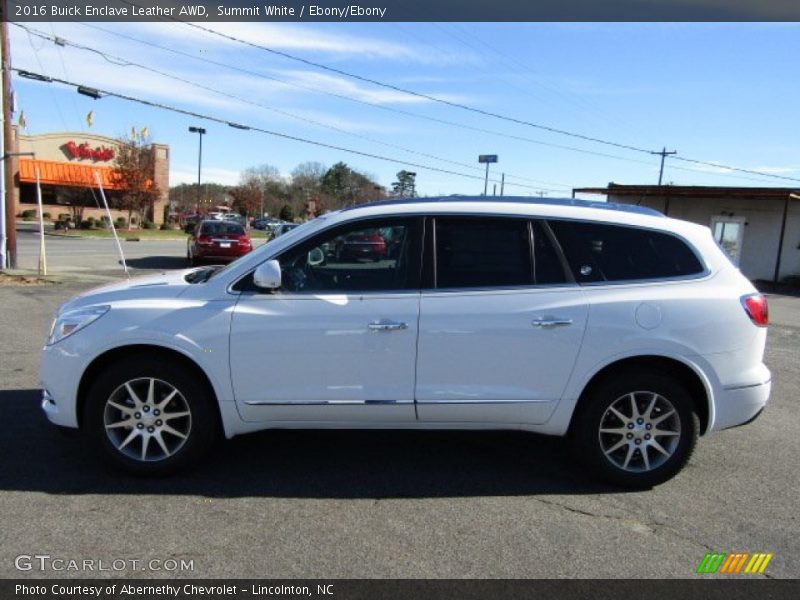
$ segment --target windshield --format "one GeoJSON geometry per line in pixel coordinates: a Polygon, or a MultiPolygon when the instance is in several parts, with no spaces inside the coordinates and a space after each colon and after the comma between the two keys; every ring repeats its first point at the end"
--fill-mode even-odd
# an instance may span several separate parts
{"type": "Polygon", "coordinates": [[[201,226],[200,233],[206,235],[231,234],[245,235],[245,230],[240,224],[233,222],[220,221],[218,222],[204,222],[201,226]]]}

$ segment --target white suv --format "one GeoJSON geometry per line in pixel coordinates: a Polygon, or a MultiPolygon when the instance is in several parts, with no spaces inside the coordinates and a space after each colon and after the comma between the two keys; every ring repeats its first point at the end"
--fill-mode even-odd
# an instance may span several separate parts
{"type": "Polygon", "coordinates": [[[84,429],[101,453],[117,465],[140,472],[164,472],[198,457],[221,432],[227,437],[268,428],[518,429],[570,438],[580,457],[599,475],[623,485],[646,487],[668,480],[687,462],[700,434],[747,423],[760,413],[770,394],[770,373],[763,363],[767,320],[767,302],[729,261],[705,227],[668,218],[648,209],[603,203],[448,197],[440,199],[387,201],[348,209],[312,220],[223,268],[211,267],[145,277],[93,290],[61,306],[42,356],[43,409],[55,425],[84,429]]]}

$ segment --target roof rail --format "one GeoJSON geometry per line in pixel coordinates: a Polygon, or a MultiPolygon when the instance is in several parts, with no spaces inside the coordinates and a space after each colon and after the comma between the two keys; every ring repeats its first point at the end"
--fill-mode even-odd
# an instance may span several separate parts
{"type": "Polygon", "coordinates": [[[636,205],[568,198],[540,198],[505,196],[500,197],[494,196],[463,196],[454,195],[450,196],[415,198],[398,198],[374,201],[345,208],[344,211],[367,207],[413,204],[445,203],[450,202],[484,202],[534,204],[583,207],[659,216],[665,216],[660,212],[651,208],[636,205]]]}

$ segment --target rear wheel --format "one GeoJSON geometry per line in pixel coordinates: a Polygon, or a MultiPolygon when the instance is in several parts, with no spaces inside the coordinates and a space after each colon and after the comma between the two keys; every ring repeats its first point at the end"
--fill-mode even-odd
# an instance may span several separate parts
{"type": "Polygon", "coordinates": [[[195,460],[216,440],[217,418],[210,393],[194,374],[181,365],[139,356],[121,361],[100,375],[90,390],[86,405],[85,421],[91,441],[104,457],[116,466],[132,472],[150,474],[170,472],[195,460]]]}
{"type": "Polygon", "coordinates": [[[592,391],[590,397],[585,398],[576,416],[572,432],[572,439],[576,453],[591,469],[613,483],[629,487],[646,488],[667,481],[683,468],[693,452],[699,433],[699,419],[691,397],[683,385],[659,373],[642,372],[607,380],[592,391]]]}

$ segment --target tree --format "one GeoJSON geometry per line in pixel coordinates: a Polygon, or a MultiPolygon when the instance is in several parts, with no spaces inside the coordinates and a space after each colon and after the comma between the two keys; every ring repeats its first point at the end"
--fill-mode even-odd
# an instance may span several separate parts
{"type": "Polygon", "coordinates": [[[198,184],[196,183],[184,183],[171,187],[169,191],[169,201],[171,206],[179,213],[194,213],[198,205],[199,198],[201,206],[208,208],[214,206],[224,204],[227,198],[229,187],[218,183],[201,183],[198,195],[198,184]]]}
{"type": "Polygon", "coordinates": [[[290,200],[287,183],[276,167],[268,164],[263,164],[258,166],[250,167],[244,170],[240,177],[240,185],[254,187],[261,191],[263,198],[263,211],[260,205],[257,212],[261,213],[266,212],[272,215],[278,212],[282,206],[290,200]]]}
{"type": "Polygon", "coordinates": [[[392,195],[399,197],[408,197],[413,198],[417,196],[415,183],[416,173],[402,170],[396,174],[398,180],[392,184],[392,195]]]}
{"type": "Polygon", "coordinates": [[[233,208],[241,214],[249,216],[258,214],[263,201],[263,192],[253,183],[249,183],[234,187],[229,190],[229,194],[233,199],[233,208]]]}
{"type": "Polygon", "coordinates": [[[149,209],[159,197],[160,191],[155,183],[155,154],[152,147],[149,143],[149,137],[144,130],[138,133],[132,130],[131,135],[117,138],[118,147],[111,176],[116,185],[120,187],[121,193],[116,203],[116,208],[128,211],[128,225],[130,229],[132,212],[138,212],[144,219],[149,209]]]}
{"type": "Polygon", "coordinates": [[[323,175],[321,189],[326,198],[326,206],[332,209],[353,205],[385,197],[385,190],[370,177],[352,169],[342,162],[338,162],[323,175]]]}
{"type": "Polygon", "coordinates": [[[295,217],[294,212],[291,206],[286,204],[280,209],[279,218],[284,221],[293,222],[295,217]]]}

